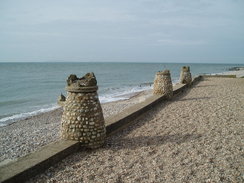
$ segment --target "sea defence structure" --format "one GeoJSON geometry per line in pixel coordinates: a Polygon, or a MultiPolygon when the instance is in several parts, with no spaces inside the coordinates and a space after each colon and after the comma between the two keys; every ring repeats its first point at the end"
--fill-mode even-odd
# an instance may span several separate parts
{"type": "Polygon", "coordinates": [[[100,102],[98,97],[97,90],[98,90],[97,81],[94,73],[88,73],[83,77],[78,79],[76,75],[70,75],[67,81],[67,85],[66,89],[67,91],[67,95],[63,110],[61,125],[61,135],[63,139],[80,141],[83,146],[90,148],[96,148],[104,144],[106,134],[104,118],[100,102]]]}
{"type": "Polygon", "coordinates": [[[190,71],[190,67],[188,66],[183,66],[181,70],[180,77],[180,83],[190,85],[192,81],[192,77],[190,71]]]}
{"type": "Polygon", "coordinates": [[[165,71],[161,71],[157,72],[155,77],[154,84],[153,93],[157,95],[166,95],[168,99],[169,98],[172,98],[173,94],[173,88],[171,78],[170,71],[168,70],[163,70],[165,71]]]}

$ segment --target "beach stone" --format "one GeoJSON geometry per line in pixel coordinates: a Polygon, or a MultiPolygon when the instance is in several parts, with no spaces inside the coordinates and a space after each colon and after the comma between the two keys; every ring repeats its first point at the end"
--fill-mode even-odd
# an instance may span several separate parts
{"type": "Polygon", "coordinates": [[[157,72],[155,77],[154,84],[153,93],[157,95],[166,95],[168,99],[169,98],[172,98],[173,94],[173,87],[171,79],[170,71],[168,70],[163,70],[165,71],[161,71],[157,72]]]}
{"type": "Polygon", "coordinates": [[[190,85],[192,81],[192,77],[190,71],[190,67],[188,66],[183,66],[181,70],[180,77],[180,83],[190,85]]]}
{"type": "Polygon", "coordinates": [[[84,77],[80,78],[75,75],[70,75],[67,81],[67,86],[66,88],[67,92],[67,96],[62,117],[61,124],[61,138],[68,140],[76,140],[80,141],[83,146],[90,148],[96,148],[101,146],[104,144],[106,131],[105,130],[105,123],[103,113],[100,102],[98,97],[97,90],[98,90],[96,78],[94,73],[87,73],[84,77]]]}

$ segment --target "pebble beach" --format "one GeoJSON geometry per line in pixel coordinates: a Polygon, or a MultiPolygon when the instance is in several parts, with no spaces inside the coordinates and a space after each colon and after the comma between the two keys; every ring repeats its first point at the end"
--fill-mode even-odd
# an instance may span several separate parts
{"type": "MultiPolygon", "coordinates": [[[[0,165],[3,165],[15,160],[37,150],[46,145],[60,139],[60,131],[62,112],[62,108],[49,112],[44,113],[21,120],[4,127],[0,127],[0,165]]],[[[130,99],[113,102],[102,104],[103,111],[104,117],[112,116],[137,103],[144,101],[148,97],[152,95],[152,90],[147,90],[149,91],[137,92],[130,96],[129,95],[130,99]]]]}
{"type": "MultiPolygon", "coordinates": [[[[59,163],[54,165],[43,173],[28,181],[31,182],[244,182],[244,117],[243,113],[244,109],[244,80],[241,78],[206,78],[183,94],[174,98],[170,101],[163,103],[138,118],[133,125],[107,138],[106,144],[103,147],[96,150],[87,150],[71,155],[59,163]]],[[[63,110],[59,109],[54,111],[29,118],[0,129],[1,139],[0,147],[1,149],[1,161],[10,161],[36,150],[44,145],[59,139],[59,130],[62,111],[63,110]]],[[[118,113],[151,95],[150,90],[144,93],[140,93],[128,100],[110,103],[102,105],[105,117],[118,113]]]]}
{"type": "Polygon", "coordinates": [[[0,91],[0,183],[244,183],[244,20],[244,0],[209,0],[189,1],[172,0],[168,1],[150,0],[122,1],[46,1],[0,1],[0,91]]]}

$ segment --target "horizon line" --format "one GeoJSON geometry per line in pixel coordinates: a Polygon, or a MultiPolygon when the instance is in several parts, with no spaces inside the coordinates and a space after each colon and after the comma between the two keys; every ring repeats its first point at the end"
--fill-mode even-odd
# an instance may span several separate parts
{"type": "Polygon", "coordinates": [[[139,63],[158,64],[162,63],[173,64],[227,64],[231,65],[232,64],[237,64],[244,65],[244,63],[237,62],[233,63],[219,62],[207,62],[209,61],[203,62],[166,62],[160,62],[154,61],[154,62],[138,61],[140,62],[132,61],[121,61],[117,62],[111,61],[0,61],[0,63],[139,63]]]}

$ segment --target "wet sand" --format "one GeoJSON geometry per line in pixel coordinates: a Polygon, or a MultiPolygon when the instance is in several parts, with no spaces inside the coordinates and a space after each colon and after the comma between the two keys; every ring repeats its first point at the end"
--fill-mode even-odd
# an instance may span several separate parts
{"type": "Polygon", "coordinates": [[[244,88],[244,79],[238,78],[234,79],[226,78],[207,78],[201,82],[186,93],[160,105],[146,113],[136,120],[135,124],[123,130],[112,136],[108,137],[104,147],[96,150],[87,150],[73,154],[68,157],[61,162],[53,166],[41,174],[33,178],[29,182],[124,182],[232,182],[244,182],[244,88]]]}

